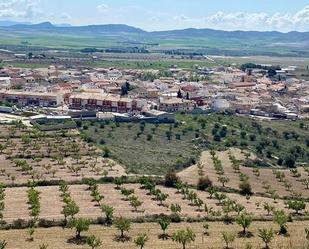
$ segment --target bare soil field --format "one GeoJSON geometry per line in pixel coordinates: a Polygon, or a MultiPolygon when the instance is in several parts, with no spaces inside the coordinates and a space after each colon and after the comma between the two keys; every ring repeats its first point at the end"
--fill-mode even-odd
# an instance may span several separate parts
{"type": "MultiPolygon", "coordinates": [[[[117,217],[123,216],[127,218],[143,218],[151,216],[163,214],[167,215],[171,215],[170,204],[179,204],[182,210],[180,214],[182,218],[196,218],[209,217],[204,211],[203,207],[199,208],[193,205],[179,193],[178,194],[176,189],[157,186],[162,192],[168,194],[168,198],[162,204],[147,193],[146,189],[141,189],[139,184],[126,184],[122,186],[128,189],[134,189],[134,195],[143,202],[136,212],[125,196],[121,194],[120,190],[116,189],[116,185],[112,184],[100,184],[98,190],[104,197],[100,204],[110,205],[115,208],[114,215],[117,217]]],[[[27,187],[6,188],[4,216],[4,221],[11,222],[18,219],[30,220],[29,207],[27,203],[27,187]]],[[[35,188],[40,192],[41,211],[39,217],[43,219],[60,221],[64,218],[61,212],[64,205],[60,197],[60,193],[57,186],[51,186],[47,187],[39,187],[35,188]]],[[[92,201],[91,193],[86,185],[72,185],[69,187],[72,198],[79,207],[80,210],[77,216],[79,217],[95,219],[101,217],[105,217],[97,203],[92,201]]],[[[253,214],[256,218],[263,217],[267,217],[267,213],[263,208],[263,203],[268,203],[279,210],[284,210],[289,213],[292,213],[292,210],[287,209],[283,200],[275,200],[265,197],[253,196],[249,199],[234,193],[226,193],[227,197],[231,200],[236,202],[244,206],[248,212],[253,214]]],[[[222,204],[213,197],[211,199],[209,193],[201,191],[193,190],[202,201],[210,208],[214,211],[218,211],[222,212],[222,204]]],[[[233,211],[229,214],[234,217],[238,214],[233,211]]],[[[309,211],[308,205],[305,211],[309,211]]]]}
{"type": "MultiPolygon", "coordinates": [[[[158,237],[161,233],[159,225],[155,223],[144,223],[142,224],[132,224],[131,229],[128,234],[131,240],[127,242],[117,242],[115,238],[120,232],[113,227],[97,226],[91,226],[89,231],[81,234],[85,236],[94,235],[101,239],[103,243],[102,248],[115,249],[136,249],[137,247],[134,243],[134,239],[141,233],[148,233],[149,239],[144,248],[155,249],[180,249],[181,245],[174,242],[170,239],[161,241],[158,237]]],[[[89,247],[84,244],[77,245],[69,241],[75,234],[73,230],[58,228],[50,228],[48,229],[38,229],[34,235],[34,242],[27,241],[28,236],[25,230],[16,230],[0,231],[0,239],[5,238],[8,243],[8,249],[28,249],[39,248],[39,245],[43,243],[48,244],[50,249],[88,249],[89,247]]],[[[209,222],[209,236],[203,234],[203,223],[191,223],[171,224],[167,231],[169,235],[173,234],[176,230],[189,227],[196,233],[196,237],[195,241],[187,246],[188,249],[199,249],[206,248],[221,249],[226,246],[222,240],[221,232],[233,232],[236,234],[242,229],[236,224],[227,225],[221,222],[209,222]]],[[[288,230],[291,231],[290,236],[282,236],[276,235],[270,244],[270,248],[283,249],[305,249],[308,244],[305,238],[304,228],[309,226],[309,221],[299,222],[288,223],[288,230]]],[[[250,238],[241,238],[237,237],[235,241],[230,246],[235,249],[243,249],[247,243],[251,244],[253,248],[263,248],[264,244],[258,236],[258,228],[273,228],[275,232],[279,228],[271,222],[253,222],[249,230],[254,236],[250,238]]]]}
{"type": "MultiPolygon", "coordinates": [[[[265,193],[267,185],[270,185],[271,189],[275,191],[279,196],[290,196],[294,193],[301,193],[303,197],[309,197],[309,189],[300,181],[303,179],[308,179],[308,173],[302,168],[298,168],[298,170],[301,175],[300,177],[294,177],[288,169],[283,169],[277,170],[285,174],[285,179],[291,184],[291,188],[288,192],[283,182],[279,182],[274,173],[273,174],[273,169],[267,168],[259,168],[260,175],[256,176],[253,171],[253,168],[245,167],[240,164],[240,172],[247,175],[249,178],[253,193],[265,193]]],[[[239,189],[239,185],[240,181],[239,177],[239,173],[235,173],[232,167],[232,164],[229,158],[229,151],[219,151],[215,153],[221,161],[225,174],[223,175],[229,177],[229,182],[225,184],[226,187],[234,189],[239,189]]],[[[203,170],[206,176],[207,176],[212,180],[215,185],[219,186],[223,185],[218,180],[218,174],[217,174],[209,151],[202,152],[200,163],[201,162],[204,166],[203,170]]],[[[184,183],[185,182],[195,185],[197,184],[199,177],[197,164],[184,170],[178,174],[184,183]]],[[[230,153],[235,156],[239,160],[244,160],[245,158],[244,154],[238,149],[230,149],[230,153]]]]}

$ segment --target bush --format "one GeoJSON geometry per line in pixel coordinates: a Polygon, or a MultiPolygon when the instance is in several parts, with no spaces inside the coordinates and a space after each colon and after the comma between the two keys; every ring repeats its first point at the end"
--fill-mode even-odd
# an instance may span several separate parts
{"type": "Polygon", "coordinates": [[[244,180],[246,181],[242,181],[239,186],[240,190],[240,194],[243,195],[251,195],[252,193],[252,189],[250,184],[248,180],[244,180]]]}
{"type": "Polygon", "coordinates": [[[171,222],[176,223],[180,223],[181,222],[181,218],[179,214],[177,213],[172,213],[170,216],[171,222]]]}
{"type": "Polygon", "coordinates": [[[211,180],[206,176],[207,177],[203,177],[199,178],[197,185],[197,189],[200,190],[204,191],[210,187],[212,187],[213,184],[211,180]]]}
{"type": "Polygon", "coordinates": [[[168,172],[165,176],[165,186],[168,187],[175,187],[177,182],[178,183],[180,182],[180,178],[177,175],[175,171],[172,171],[168,172]]]}

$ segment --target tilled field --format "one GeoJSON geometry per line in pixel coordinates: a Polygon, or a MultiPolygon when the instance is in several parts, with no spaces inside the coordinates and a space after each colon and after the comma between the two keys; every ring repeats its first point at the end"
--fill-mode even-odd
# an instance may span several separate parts
{"type": "MultiPolygon", "coordinates": [[[[103,243],[101,248],[118,249],[134,249],[138,248],[134,243],[134,239],[141,233],[147,233],[150,241],[146,242],[145,248],[154,249],[180,249],[181,245],[174,242],[170,239],[166,240],[162,240],[158,238],[161,232],[159,225],[155,223],[145,223],[141,224],[132,224],[131,229],[127,234],[131,239],[127,242],[117,242],[116,237],[120,233],[115,227],[95,226],[91,226],[89,231],[81,234],[85,236],[94,235],[101,239],[103,243]]],[[[58,228],[51,228],[47,229],[38,229],[34,235],[34,242],[27,241],[28,236],[25,230],[18,230],[0,231],[0,239],[5,238],[8,243],[8,249],[29,249],[38,248],[43,243],[48,244],[50,249],[87,249],[90,247],[85,244],[78,244],[70,243],[70,240],[75,234],[73,230],[58,228]]],[[[195,232],[196,236],[195,241],[187,246],[188,249],[201,249],[206,248],[221,249],[225,247],[221,233],[224,232],[233,232],[236,234],[242,229],[236,224],[227,225],[221,222],[209,222],[209,236],[203,234],[203,223],[189,223],[171,224],[167,231],[168,235],[172,235],[176,230],[189,227],[195,232]]],[[[305,236],[304,228],[309,226],[309,221],[303,222],[294,222],[288,224],[288,230],[291,231],[289,236],[282,236],[276,235],[270,244],[270,248],[295,249],[301,249],[306,248],[307,243],[305,236]]],[[[238,249],[244,249],[249,242],[253,248],[263,248],[264,244],[258,236],[258,228],[273,228],[275,232],[279,228],[271,222],[253,222],[249,230],[254,235],[250,238],[244,238],[236,237],[236,240],[231,244],[231,248],[238,249]]]]}
{"type": "MultiPolygon", "coordinates": [[[[136,212],[125,196],[121,194],[121,191],[116,189],[116,185],[112,184],[103,184],[98,187],[99,191],[104,197],[100,204],[110,205],[115,208],[114,216],[118,217],[121,216],[128,218],[141,218],[149,216],[164,214],[171,215],[170,204],[179,204],[181,207],[181,217],[199,218],[207,216],[203,207],[199,208],[183,197],[176,189],[157,186],[162,192],[168,194],[167,199],[161,205],[159,201],[155,200],[154,197],[148,194],[147,190],[141,188],[141,184],[126,184],[121,187],[128,189],[134,189],[134,195],[143,202],[136,212]]],[[[18,219],[30,219],[26,187],[17,187],[15,188],[7,188],[6,191],[4,215],[4,221],[11,222],[18,219]]],[[[61,212],[64,205],[60,197],[60,192],[58,186],[49,186],[47,187],[39,187],[35,188],[40,192],[40,199],[41,209],[39,218],[50,220],[60,220],[64,218],[61,212]]],[[[78,217],[90,218],[95,219],[104,216],[97,202],[92,201],[91,193],[86,185],[72,185],[68,187],[72,198],[80,208],[78,217]]],[[[245,197],[232,193],[228,193],[227,196],[230,200],[235,201],[245,207],[247,211],[257,217],[263,217],[267,216],[267,212],[263,208],[263,203],[268,203],[277,209],[281,209],[292,213],[292,210],[288,210],[285,205],[283,200],[274,200],[270,198],[256,196],[252,196],[249,200],[245,197]]],[[[210,208],[214,211],[222,211],[222,204],[213,197],[211,199],[209,193],[201,191],[193,190],[202,201],[210,208]]],[[[236,216],[237,212],[231,212],[230,216],[236,216]]],[[[309,210],[308,204],[307,211],[309,210]]]]}

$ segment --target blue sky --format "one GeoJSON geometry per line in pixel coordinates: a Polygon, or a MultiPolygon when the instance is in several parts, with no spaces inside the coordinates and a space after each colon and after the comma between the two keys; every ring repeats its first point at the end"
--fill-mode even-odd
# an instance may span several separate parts
{"type": "Polygon", "coordinates": [[[50,21],[54,23],[70,23],[76,25],[118,23],[122,23],[142,28],[146,30],[157,30],[178,29],[191,27],[200,28],[212,28],[228,30],[273,30],[288,31],[292,30],[309,31],[309,0],[303,0],[198,0],[88,0],[0,0],[0,20],[8,20],[38,22],[46,21],[50,21]]]}

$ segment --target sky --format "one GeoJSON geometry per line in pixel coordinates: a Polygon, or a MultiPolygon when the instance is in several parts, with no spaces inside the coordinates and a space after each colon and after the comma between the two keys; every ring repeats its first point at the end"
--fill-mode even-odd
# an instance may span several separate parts
{"type": "Polygon", "coordinates": [[[47,21],[58,24],[67,23],[74,25],[103,24],[125,24],[141,28],[148,31],[190,28],[209,28],[227,30],[252,30],[265,31],[276,30],[284,32],[295,30],[300,31],[309,31],[309,0],[0,0],[0,20],[6,20],[37,23],[47,21]]]}

